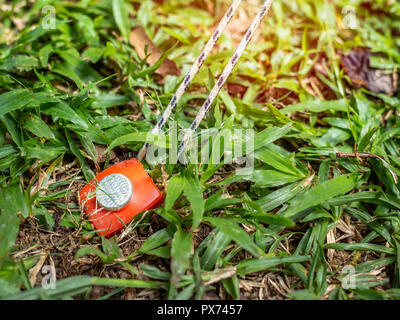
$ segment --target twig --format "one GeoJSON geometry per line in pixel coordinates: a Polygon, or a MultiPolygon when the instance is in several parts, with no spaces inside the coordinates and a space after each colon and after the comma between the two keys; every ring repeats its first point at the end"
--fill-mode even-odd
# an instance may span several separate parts
{"type": "Polygon", "coordinates": [[[339,158],[347,158],[345,157],[354,158],[369,158],[380,159],[380,157],[371,153],[336,153],[336,156],[339,158]]]}

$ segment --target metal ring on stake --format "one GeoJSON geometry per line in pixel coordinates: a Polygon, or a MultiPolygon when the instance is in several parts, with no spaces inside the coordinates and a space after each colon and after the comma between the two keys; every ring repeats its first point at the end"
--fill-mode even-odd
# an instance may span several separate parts
{"type": "Polygon", "coordinates": [[[144,211],[153,209],[159,206],[163,200],[163,196],[145,170],[140,162],[136,159],[129,159],[113,165],[100,173],[78,193],[78,200],[94,228],[99,234],[108,238],[119,232],[131,222],[134,217],[144,211]]]}
{"type": "Polygon", "coordinates": [[[103,207],[108,210],[115,211],[119,210],[123,208],[128,204],[132,197],[133,193],[133,187],[131,181],[125,176],[121,174],[112,174],[105,177],[99,182],[96,194],[96,198],[98,203],[103,207]]]}

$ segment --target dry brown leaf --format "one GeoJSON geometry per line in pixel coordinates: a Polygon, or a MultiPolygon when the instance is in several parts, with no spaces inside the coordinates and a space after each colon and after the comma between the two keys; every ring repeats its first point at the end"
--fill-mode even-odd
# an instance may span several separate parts
{"type": "Polygon", "coordinates": [[[38,248],[40,246],[38,245],[33,245],[33,246],[21,251],[16,254],[12,256],[15,260],[16,259],[22,256],[26,253],[33,250],[34,249],[38,248]]]}
{"type": "MultiPolygon", "coordinates": [[[[240,42],[243,36],[248,29],[252,21],[256,15],[259,8],[259,0],[247,0],[246,6],[240,7],[237,11],[235,18],[227,25],[225,33],[230,35],[236,44],[240,42]]],[[[261,39],[260,35],[262,34],[261,28],[257,29],[252,41],[253,43],[257,43],[261,39]]]]}
{"type": "Polygon", "coordinates": [[[36,283],[37,276],[41,269],[42,269],[43,265],[46,260],[48,256],[48,253],[44,251],[42,251],[42,255],[37,263],[34,267],[29,270],[29,279],[32,287],[34,287],[36,283]]]}
{"type": "MultiPolygon", "coordinates": [[[[147,54],[149,55],[146,61],[152,66],[159,60],[163,53],[160,49],[155,46],[153,42],[149,39],[144,30],[141,26],[135,28],[131,31],[130,38],[130,43],[135,49],[142,60],[146,58],[145,50],[147,45],[147,54]]],[[[180,76],[181,72],[174,61],[167,59],[165,59],[159,68],[155,72],[161,75],[173,75],[180,76]]]]}
{"type": "Polygon", "coordinates": [[[229,95],[234,96],[238,96],[242,99],[246,92],[248,88],[249,87],[244,86],[240,84],[234,83],[228,83],[228,91],[229,95]]]}
{"type": "MultiPolygon", "coordinates": [[[[335,234],[334,229],[330,229],[332,230],[329,230],[326,236],[327,241],[327,244],[336,243],[335,234]]],[[[328,249],[327,254],[329,261],[331,261],[333,259],[335,251],[334,249],[328,249]]]]}
{"type": "Polygon", "coordinates": [[[204,284],[204,286],[207,286],[218,282],[222,280],[230,278],[236,274],[237,270],[238,269],[234,266],[229,266],[231,267],[226,267],[226,268],[214,271],[214,277],[204,284]]]}
{"type": "Polygon", "coordinates": [[[370,58],[373,54],[369,49],[358,47],[346,55],[342,55],[341,62],[345,72],[350,78],[356,88],[364,87],[375,93],[383,93],[392,96],[397,92],[397,84],[392,74],[389,74],[382,70],[372,68],[370,65],[370,58]]]}

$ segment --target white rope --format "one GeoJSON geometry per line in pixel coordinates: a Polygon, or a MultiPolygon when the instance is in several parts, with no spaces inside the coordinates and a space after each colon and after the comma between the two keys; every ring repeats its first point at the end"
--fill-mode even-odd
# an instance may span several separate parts
{"type": "MultiPolygon", "coordinates": [[[[169,104],[155,126],[150,133],[156,134],[160,133],[163,127],[167,121],[169,117],[177,105],[179,101],[191,83],[215,45],[218,40],[239,6],[242,0],[234,0],[217,27],[205,46],[201,53],[195,62],[172,98],[169,104]]],[[[146,143],[142,148],[139,153],[137,159],[142,162],[147,150],[148,144],[146,143]]]]}
{"type": "Polygon", "coordinates": [[[178,150],[178,159],[181,159],[182,154],[185,152],[186,146],[195,131],[198,127],[205,116],[210,107],[222,88],[229,76],[232,72],[236,65],[256,31],[256,30],[263,20],[265,16],[268,12],[272,4],[273,0],[266,0],[241,41],[238,47],[213,88],[200,109],[190,127],[186,132],[178,150]]]}

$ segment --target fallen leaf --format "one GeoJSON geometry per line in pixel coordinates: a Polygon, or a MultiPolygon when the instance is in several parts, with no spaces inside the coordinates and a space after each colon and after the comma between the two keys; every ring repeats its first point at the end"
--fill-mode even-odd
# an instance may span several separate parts
{"type": "MultiPolygon", "coordinates": [[[[156,47],[153,42],[149,39],[144,30],[141,26],[135,28],[131,31],[130,38],[130,43],[135,49],[142,60],[146,58],[146,45],[147,47],[147,54],[148,56],[146,61],[152,66],[159,60],[163,53],[163,51],[156,47]]],[[[161,65],[156,71],[157,74],[164,75],[173,75],[180,76],[181,72],[174,61],[167,59],[165,59],[161,65]]]]}
{"type": "Polygon", "coordinates": [[[240,98],[244,98],[243,97],[246,92],[248,88],[249,87],[244,86],[240,84],[234,83],[228,83],[228,93],[232,96],[239,96],[240,98]]]}
{"type": "Polygon", "coordinates": [[[36,283],[37,276],[40,271],[42,268],[48,256],[48,253],[44,251],[42,251],[41,254],[41,256],[39,260],[34,267],[29,270],[29,279],[32,287],[34,287],[36,283]]]}
{"type": "MultiPolygon", "coordinates": [[[[258,11],[259,7],[259,0],[246,0],[246,6],[239,7],[237,11],[236,16],[227,26],[224,32],[224,34],[231,36],[236,46],[239,43],[248,29],[250,25],[250,21],[255,17],[258,11]]],[[[260,29],[257,29],[252,41],[253,43],[257,43],[261,38],[262,33],[260,29]]],[[[225,10],[221,10],[222,12],[225,10]]]]}
{"type": "Polygon", "coordinates": [[[392,74],[389,74],[379,69],[375,69],[370,66],[370,56],[373,55],[367,48],[358,47],[346,55],[342,55],[341,62],[345,72],[350,78],[352,82],[357,89],[364,87],[374,93],[383,93],[392,96],[397,90],[392,74]]]}
{"type": "Polygon", "coordinates": [[[95,145],[95,148],[98,156],[96,160],[96,161],[98,164],[102,164],[107,161],[107,156],[109,157],[108,161],[114,162],[117,158],[117,156],[114,150],[111,150],[109,154],[107,154],[107,148],[103,146],[99,145],[95,145]]]}

